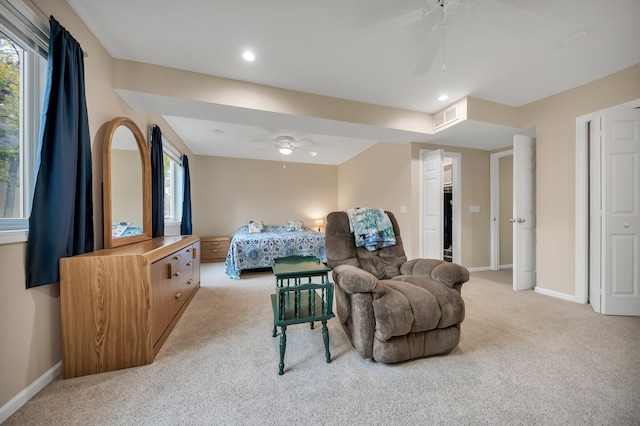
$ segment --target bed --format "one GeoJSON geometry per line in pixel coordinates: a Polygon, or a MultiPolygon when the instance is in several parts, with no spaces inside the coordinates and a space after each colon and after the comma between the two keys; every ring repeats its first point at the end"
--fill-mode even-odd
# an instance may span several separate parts
{"type": "Polygon", "coordinates": [[[292,255],[313,256],[319,258],[321,262],[326,262],[325,243],[325,234],[305,228],[292,230],[285,226],[272,226],[266,225],[263,232],[249,232],[249,226],[241,226],[231,240],[225,266],[225,273],[234,279],[240,279],[240,274],[245,270],[271,267],[273,259],[292,255]]]}

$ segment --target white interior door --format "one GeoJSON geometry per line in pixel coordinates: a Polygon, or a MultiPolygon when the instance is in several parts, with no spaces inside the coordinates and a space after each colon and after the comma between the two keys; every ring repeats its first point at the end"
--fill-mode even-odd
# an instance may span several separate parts
{"type": "Polygon", "coordinates": [[[589,157],[589,220],[588,224],[589,230],[589,295],[588,300],[595,312],[601,313],[601,308],[600,304],[601,298],[601,222],[602,218],[601,189],[601,159],[600,118],[596,120],[590,121],[588,125],[589,157]]]}
{"type": "Polygon", "coordinates": [[[536,281],[535,240],[536,215],[535,210],[535,138],[515,134],[513,148],[513,192],[514,214],[512,221],[514,229],[513,236],[513,289],[517,291],[534,288],[536,281]]]}
{"type": "Polygon", "coordinates": [[[422,214],[422,258],[443,259],[443,163],[444,151],[441,149],[433,151],[425,151],[422,155],[422,206],[421,210],[422,214]]]}
{"type": "Polygon", "coordinates": [[[640,109],[625,109],[605,113],[603,118],[602,141],[602,203],[603,209],[602,232],[602,294],[601,303],[602,313],[617,315],[631,315],[640,316],[640,156],[640,109]]]}

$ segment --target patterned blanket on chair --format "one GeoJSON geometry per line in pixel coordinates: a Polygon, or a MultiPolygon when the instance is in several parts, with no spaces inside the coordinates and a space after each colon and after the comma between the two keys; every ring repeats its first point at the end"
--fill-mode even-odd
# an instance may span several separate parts
{"type": "Polygon", "coordinates": [[[392,224],[388,216],[382,209],[372,208],[357,208],[346,210],[350,224],[350,229],[354,235],[356,247],[364,247],[371,252],[381,248],[393,246],[396,244],[396,240],[392,224]]]}

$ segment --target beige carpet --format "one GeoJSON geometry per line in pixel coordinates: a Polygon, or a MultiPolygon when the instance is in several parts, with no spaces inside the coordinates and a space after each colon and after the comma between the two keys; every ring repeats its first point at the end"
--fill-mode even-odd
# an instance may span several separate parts
{"type": "Polygon", "coordinates": [[[7,425],[342,425],[511,424],[578,425],[640,425],[640,318],[603,316],[593,312],[591,307],[536,294],[532,291],[513,292],[507,280],[489,273],[474,273],[462,291],[467,310],[460,346],[448,355],[427,358],[396,365],[385,365],[362,359],[353,351],[336,319],[329,321],[333,363],[325,363],[321,329],[310,330],[306,325],[289,327],[285,375],[278,376],[278,338],[271,338],[272,318],[269,296],[275,283],[270,273],[250,274],[235,282],[224,275],[222,263],[202,265],[202,287],[152,365],[68,380],[55,380],[6,421],[7,425]]]}

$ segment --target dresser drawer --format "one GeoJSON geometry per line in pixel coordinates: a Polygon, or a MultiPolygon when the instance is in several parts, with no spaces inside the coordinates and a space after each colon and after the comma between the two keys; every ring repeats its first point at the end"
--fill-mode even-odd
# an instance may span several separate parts
{"type": "MultiPolygon", "coordinates": [[[[167,257],[169,266],[168,274],[167,278],[170,278],[175,275],[176,272],[184,268],[184,266],[190,263],[193,263],[194,257],[193,249],[194,251],[192,244],[178,251],[167,257]]],[[[179,272],[176,276],[181,274],[179,272]]]]}
{"type": "Polygon", "coordinates": [[[164,307],[166,311],[166,320],[171,321],[195,289],[197,284],[192,276],[187,279],[184,282],[179,288],[175,289],[170,294],[167,294],[167,299],[164,307]]]}
{"type": "MultiPolygon", "coordinates": [[[[165,325],[170,323],[185,302],[197,284],[199,274],[194,273],[198,267],[198,263],[197,258],[194,258],[196,244],[185,246],[180,250],[169,255],[163,259],[155,262],[152,266],[153,273],[156,277],[154,281],[154,300],[159,308],[157,312],[159,324],[158,329],[160,332],[164,330],[165,325]]],[[[159,334],[154,330],[153,337],[157,339],[161,337],[161,333],[159,334]]]]}
{"type": "Polygon", "coordinates": [[[224,261],[226,259],[230,243],[230,237],[203,237],[201,240],[201,261],[204,262],[224,261]]]}

